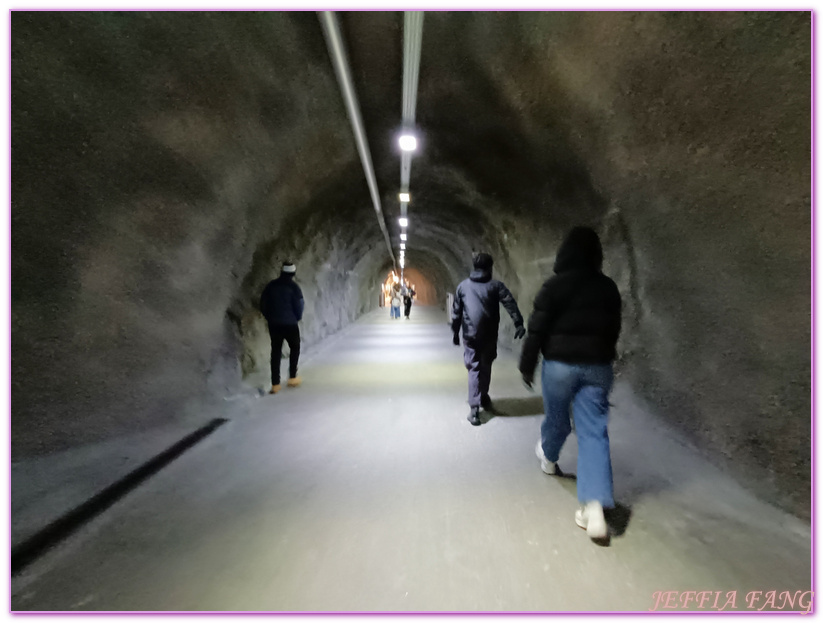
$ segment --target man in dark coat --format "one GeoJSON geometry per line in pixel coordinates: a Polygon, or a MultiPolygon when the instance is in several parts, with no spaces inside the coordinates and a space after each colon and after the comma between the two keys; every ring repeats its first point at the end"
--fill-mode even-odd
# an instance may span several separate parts
{"type": "Polygon", "coordinates": [[[405,319],[409,320],[410,316],[410,310],[412,306],[412,298],[414,294],[414,290],[408,289],[403,293],[404,311],[405,319]]]}
{"type": "Polygon", "coordinates": [[[551,475],[561,475],[556,463],[563,444],[571,431],[570,408],[572,404],[578,445],[577,489],[581,507],[575,515],[576,522],[594,540],[608,538],[608,529],[602,509],[614,507],[612,474],[607,423],[609,406],[608,397],[613,381],[612,363],[616,355],[616,345],[621,327],[621,298],[616,284],[601,272],[603,257],[600,241],[595,231],[586,227],[574,227],[560,246],[554,266],[555,275],[546,281],[536,296],[519,366],[524,382],[531,388],[539,352],[543,354],[541,377],[545,415],[536,452],[544,472],[551,475]]]}
{"type": "Polygon", "coordinates": [[[271,371],[272,385],[270,393],[275,394],[281,389],[280,380],[280,364],[283,340],[287,342],[290,350],[288,387],[298,387],[302,380],[296,376],[300,351],[300,336],[298,323],[302,318],[304,307],[304,301],[301,289],[294,281],[296,266],[288,261],[283,264],[280,276],[270,282],[263,291],[260,301],[260,309],[267,322],[271,340],[271,371]]]}
{"type": "Polygon", "coordinates": [[[508,288],[500,281],[492,279],[493,258],[487,253],[477,253],[473,258],[473,270],[468,278],[459,284],[455,294],[452,312],[453,343],[459,346],[459,332],[462,325],[464,348],[464,362],[468,372],[469,399],[470,411],[468,419],[473,426],[480,426],[479,410],[481,406],[488,411],[492,411],[491,401],[488,394],[490,383],[492,364],[497,354],[498,331],[500,318],[499,305],[503,305],[513,320],[515,327],[515,338],[520,340],[525,334],[524,322],[516,302],[508,288]]]}

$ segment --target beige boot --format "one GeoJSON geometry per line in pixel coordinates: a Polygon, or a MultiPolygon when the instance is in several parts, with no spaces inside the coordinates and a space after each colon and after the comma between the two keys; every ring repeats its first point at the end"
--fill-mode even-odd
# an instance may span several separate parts
{"type": "Polygon", "coordinates": [[[287,385],[290,387],[295,387],[295,388],[300,386],[303,380],[299,377],[293,377],[295,378],[291,378],[287,381],[287,385]]]}
{"type": "Polygon", "coordinates": [[[278,393],[281,389],[281,385],[279,384],[272,386],[269,392],[270,394],[274,394],[278,393]]]}

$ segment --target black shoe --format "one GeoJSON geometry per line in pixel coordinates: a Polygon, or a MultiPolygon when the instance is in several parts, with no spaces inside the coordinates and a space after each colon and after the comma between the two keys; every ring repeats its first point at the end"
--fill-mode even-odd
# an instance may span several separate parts
{"type": "Polygon", "coordinates": [[[482,423],[479,416],[479,407],[474,406],[471,409],[470,413],[467,418],[470,423],[474,426],[480,426],[482,423]]]}

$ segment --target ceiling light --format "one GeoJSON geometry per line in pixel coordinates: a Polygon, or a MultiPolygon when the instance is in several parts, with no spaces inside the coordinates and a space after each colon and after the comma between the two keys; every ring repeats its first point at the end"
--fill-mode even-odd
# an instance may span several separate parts
{"type": "Polygon", "coordinates": [[[415,151],[417,147],[417,141],[416,137],[410,134],[404,134],[399,137],[398,142],[401,150],[408,152],[415,151]]]}
{"type": "Polygon", "coordinates": [[[401,243],[400,245],[400,249],[403,250],[405,250],[406,246],[404,243],[401,243]]]}
{"type": "Polygon", "coordinates": [[[400,217],[399,220],[399,225],[402,227],[407,227],[408,225],[408,218],[402,217],[400,217]]]}
{"type": "Polygon", "coordinates": [[[403,233],[400,234],[400,239],[404,241],[408,240],[407,239],[407,234],[403,233]]]}
{"type": "Polygon", "coordinates": [[[406,203],[410,202],[410,194],[407,192],[402,192],[400,193],[399,194],[399,200],[402,202],[406,202],[406,203]]]}

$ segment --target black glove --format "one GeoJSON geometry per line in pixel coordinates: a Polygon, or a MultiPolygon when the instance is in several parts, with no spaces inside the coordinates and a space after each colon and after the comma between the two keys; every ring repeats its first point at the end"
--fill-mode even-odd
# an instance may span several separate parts
{"type": "Polygon", "coordinates": [[[460,344],[459,337],[459,333],[457,332],[456,331],[453,335],[453,343],[455,346],[459,346],[460,344]]]}
{"type": "Polygon", "coordinates": [[[533,380],[532,378],[528,378],[526,375],[522,375],[522,381],[524,385],[528,390],[533,392],[534,391],[533,384],[533,380]]]}
{"type": "Polygon", "coordinates": [[[523,325],[519,325],[521,326],[517,326],[514,334],[514,338],[516,339],[520,339],[524,337],[526,333],[526,330],[523,325]]]}

